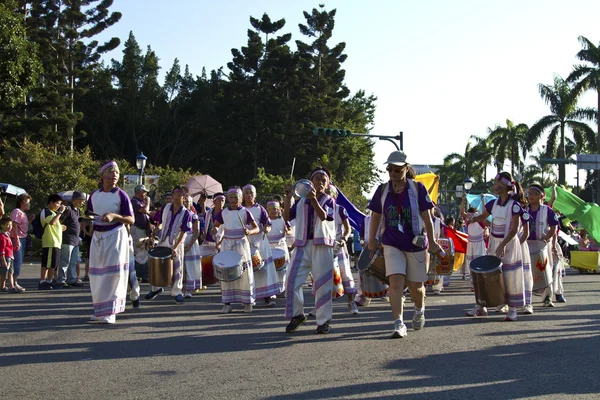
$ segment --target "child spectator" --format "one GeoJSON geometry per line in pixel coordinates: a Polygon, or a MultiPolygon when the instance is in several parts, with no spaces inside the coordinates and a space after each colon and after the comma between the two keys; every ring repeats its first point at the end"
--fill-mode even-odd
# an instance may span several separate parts
{"type": "Polygon", "coordinates": [[[38,286],[38,290],[52,290],[52,280],[59,265],[61,252],[63,226],[60,221],[60,217],[66,208],[62,203],[62,198],[57,194],[53,194],[48,197],[47,206],[40,214],[41,224],[44,229],[42,240],[41,267],[40,282],[38,286]]]}
{"type": "Polygon", "coordinates": [[[14,258],[12,241],[10,237],[10,233],[12,229],[12,222],[9,216],[8,215],[0,217],[0,286],[3,291],[8,291],[12,293],[19,293],[23,291],[14,286],[13,269],[14,258]],[[7,287],[6,283],[7,279],[10,287],[7,287]]]}

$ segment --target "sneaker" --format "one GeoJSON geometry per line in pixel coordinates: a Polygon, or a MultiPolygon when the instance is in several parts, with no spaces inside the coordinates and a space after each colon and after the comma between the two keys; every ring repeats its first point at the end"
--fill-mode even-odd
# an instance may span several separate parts
{"type": "Polygon", "coordinates": [[[330,330],[330,327],[328,322],[326,322],[322,325],[318,325],[315,332],[317,334],[328,334],[330,330]]]}
{"type": "Polygon", "coordinates": [[[175,297],[175,302],[178,304],[184,304],[185,302],[185,301],[182,294],[180,294],[175,297]]]}
{"type": "Polygon", "coordinates": [[[348,309],[350,310],[350,314],[355,315],[359,314],[358,306],[357,306],[356,302],[352,301],[349,303],[348,304],[348,309]]]}
{"type": "Polygon", "coordinates": [[[86,275],[85,277],[84,275],[83,282],[89,282],[89,276],[86,275]]]}
{"type": "Polygon", "coordinates": [[[103,324],[115,324],[116,320],[116,315],[112,314],[114,315],[104,316],[100,322],[103,324]]]}
{"type": "Polygon", "coordinates": [[[38,284],[38,290],[52,290],[53,288],[53,286],[49,283],[45,281],[38,284]]]}
{"type": "Polygon", "coordinates": [[[2,290],[4,292],[9,292],[9,288],[6,287],[2,287],[1,291],[2,290]]]}
{"type": "Polygon", "coordinates": [[[566,300],[562,294],[558,294],[555,296],[556,302],[561,303],[566,303],[566,300]]]}
{"type": "Polygon", "coordinates": [[[314,307],[308,314],[309,317],[316,317],[316,310],[314,307]]]}
{"type": "Polygon", "coordinates": [[[184,294],[184,298],[192,298],[193,296],[191,291],[186,291],[184,294]]]}
{"type": "Polygon", "coordinates": [[[68,286],[77,287],[82,287],[84,286],[83,281],[82,283],[80,279],[79,281],[76,281],[72,283],[68,283],[67,282],[68,286]]]}
{"type": "Polygon", "coordinates": [[[407,328],[405,324],[400,320],[396,320],[394,323],[394,329],[391,338],[403,338],[407,336],[407,328]]]}
{"type": "Polygon", "coordinates": [[[196,289],[192,292],[195,294],[200,294],[202,289],[198,288],[199,289],[196,289]]]}
{"type": "Polygon", "coordinates": [[[435,295],[441,295],[441,290],[435,289],[437,290],[433,290],[432,294],[435,295]]]}
{"type": "Polygon", "coordinates": [[[532,305],[528,304],[523,307],[523,313],[525,314],[529,314],[529,315],[533,314],[533,309],[532,305]]]}
{"type": "Polygon", "coordinates": [[[253,311],[253,305],[251,304],[244,304],[244,312],[247,313],[252,313],[253,311]]]}
{"type": "Polygon", "coordinates": [[[163,288],[159,288],[158,290],[154,291],[151,290],[146,294],[145,299],[147,300],[151,300],[156,298],[159,294],[163,292],[163,288]]]}
{"type": "Polygon", "coordinates": [[[26,289],[17,284],[15,284],[15,286],[18,290],[19,289],[20,292],[25,292],[26,290],[26,289]]]}
{"type": "Polygon", "coordinates": [[[11,288],[7,290],[9,291],[7,292],[12,293],[21,293],[18,288],[14,287],[11,288]]]}
{"type": "Polygon", "coordinates": [[[272,307],[276,306],[276,301],[274,299],[270,298],[269,299],[265,299],[265,307],[272,307]]]}
{"type": "Polygon", "coordinates": [[[488,316],[488,313],[486,308],[485,307],[481,307],[477,305],[473,307],[474,308],[466,313],[466,316],[472,317],[477,316],[488,316]]]}
{"type": "Polygon", "coordinates": [[[94,323],[98,323],[101,322],[104,317],[98,317],[94,315],[93,315],[89,318],[88,322],[94,323]]]}
{"type": "Polygon", "coordinates": [[[65,282],[60,282],[62,283],[53,283],[52,286],[53,289],[65,289],[70,288],[70,285],[65,282]]]}
{"type": "Polygon", "coordinates": [[[505,316],[505,321],[517,321],[517,311],[516,307],[511,307],[508,312],[506,318],[505,316]]]}
{"type": "Polygon", "coordinates": [[[232,306],[228,304],[225,304],[221,310],[221,313],[224,314],[230,313],[234,310],[232,310],[232,306]]]}
{"type": "Polygon", "coordinates": [[[543,306],[546,307],[554,307],[554,305],[552,301],[550,296],[548,295],[547,295],[543,302],[543,306]]]}
{"type": "Polygon", "coordinates": [[[497,306],[494,311],[498,313],[507,313],[509,310],[507,305],[505,304],[503,305],[497,306]]]}
{"type": "Polygon", "coordinates": [[[133,308],[140,308],[140,302],[139,298],[137,299],[132,301],[132,304],[133,308]]]}
{"type": "Polygon", "coordinates": [[[414,330],[418,330],[422,329],[425,324],[425,320],[424,313],[419,314],[415,313],[412,320],[412,325],[414,330]]]}
{"type": "Polygon", "coordinates": [[[299,327],[301,324],[305,325],[306,320],[307,322],[307,318],[303,313],[292,318],[290,322],[286,327],[286,332],[289,333],[295,332],[299,327]]]}
{"type": "Polygon", "coordinates": [[[383,300],[388,303],[390,302],[389,295],[388,297],[387,295],[383,297],[383,300]]]}

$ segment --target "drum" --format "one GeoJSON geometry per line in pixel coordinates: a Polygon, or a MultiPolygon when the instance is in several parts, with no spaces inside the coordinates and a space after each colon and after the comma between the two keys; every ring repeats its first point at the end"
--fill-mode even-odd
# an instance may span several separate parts
{"type": "Polygon", "coordinates": [[[148,279],[151,285],[157,287],[166,287],[171,285],[173,274],[173,270],[172,249],[168,247],[160,246],[152,248],[148,252],[148,279]]]}
{"type": "Polygon", "coordinates": [[[389,280],[386,275],[385,262],[383,255],[382,250],[378,249],[375,254],[371,259],[370,253],[368,248],[365,248],[361,253],[359,257],[358,266],[359,271],[363,273],[368,272],[374,277],[385,285],[389,285],[389,280]]]}
{"type": "Polygon", "coordinates": [[[213,258],[214,276],[220,281],[227,282],[234,281],[240,278],[244,271],[242,263],[242,258],[240,254],[234,251],[221,251],[214,256],[213,258]]]}
{"type": "Polygon", "coordinates": [[[263,268],[264,264],[264,261],[261,255],[260,250],[256,247],[252,247],[251,245],[251,259],[254,272],[259,271],[263,268]]]}
{"type": "MultiPolygon", "coordinates": [[[[343,284],[339,266],[337,262],[334,262],[333,269],[333,280],[332,295],[332,299],[336,299],[341,297],[345,294],[343,284]]],[[[313,289],[314,287],[314,282],[313,284],[313,289]]]]}
{"type": "Polygon", "coordinates": [[[214,274],[213,262],[213,258],[218,252],[216,248],[211,246],[204,245],[200,246],[200,250],[202,273],[202,279],[203,285],[211,285],[219,283],[214,274]]]}
{"type": "Polygon", "coordinates": [[[445,253],[445,255],[441,258],[437,255],[432,255],[430,259],[430,265],[429,270],[431,274],[444,275],[451,275],[454,269],[455,259],[455,254],[453,242],[449,239],[443,238],[436,240],[440,246],[445,253]]]}
{"type": "Polygon", "coordinates": [[[553,272],[551,264],[549,266],[548,247],[545,241],[529,240],[527,241],[529,248],[531,260],[531,268],[533,279],[533,292],[541,295],[545,288],[551,285],[553,281],[552,271],[553,272]]]}
{"type": "Polygon", "coordinates": [[[495,307],[506,303],[505,296],[505,289],[502,272],[502,263],[499,257],[485,255],[475,259],[470,263],[470,267],[472,274],[472,278],[476,300],[477,304],[483,307],[495,307]]]}
{"type": "Polygon", "coordinates": [[[286,264],[285,251],[281,249],[277,248],[271,248],[274,265],[275,264],[276,271],[284,271],[286,268],[286,264]]]}
{"type": "Polygon", "coordinates": [[[381,282],[371,274],[368,272],[360,273],[360,279],[362,286],[362,291],[365,297],[370,298],[378,298],[388,295],[389,287],[381,282]]]}

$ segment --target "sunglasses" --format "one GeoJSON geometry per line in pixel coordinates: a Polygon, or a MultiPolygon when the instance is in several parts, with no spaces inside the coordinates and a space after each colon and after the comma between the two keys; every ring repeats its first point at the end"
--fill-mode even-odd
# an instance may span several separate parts
{"type": "Polygon", "coordinates": [[[399,167],[395,166],[397,167],[388,166],[386,169],[388,172],[392,172],[401,173],[406,167],[407,166],[399,167]]]}

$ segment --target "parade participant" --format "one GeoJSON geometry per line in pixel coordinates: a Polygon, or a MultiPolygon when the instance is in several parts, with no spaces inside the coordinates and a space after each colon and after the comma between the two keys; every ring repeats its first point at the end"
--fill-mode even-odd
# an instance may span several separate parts
{"type": "Polygon", "coordinates": [[[131,234],[131,230],[132,225],[126,225],[128,233],[129,264],[129,280],[128,280],[130,292],[129,294],[133,309],[134,308],[140,308],[140,298],[141,290],[139,282],[138,283],[137,273],[135,269],[135,262],[134,251],[133,238],[131,234]]]}
{"type": "Polygon", "coordinates": [[[310,178],[313,188],[304,198],[299,200],[292,206],[292,188],[286,187],[284,206],[284,220],[289,221],[296,220],[295,235],[295,247],[294,254],[288,274],[288,280],[286,286],[286,305],[285,318],[292,318],[285,331],[289,333],[296,331],[307,319],[303,311],[304,299],[302,286],[311,271],[314,278],[315,308],[317,325],[316,333],[325,334],[329,332],[330,328],[329,324],[332,317],[333,261],[333,247],[335,243],[335,227],[334,222],[335,202],[323,191],[330,185],[330,173],[320,166],[311,172],[310,178]]]}
{"type": "Polygon", "coordinates": [[[244,303],[244,312],[252,312],[255,299],[255,293],[254,274],[252,266],[249,236],[261,232],[251,213],[241,205],[242,199],[242,190],[238,187],[232,187],[227,192],[228,206],[214,216],[214,225],[211,231],[212,236],[216,235],[219,227],[224,225],[223,238],[221,245],[221,251],[234,251],[240,254],[243,271],[242,275],[239,279],[227,282],[221,280],[222,301],[224,305],[220,313],[232,313],[231,303],[244,303]]]}
{"type": "Polygon", "coordinates": [[[100,188],[91,193],[87,203],[87,212],[96,214],[101,217],[93,224],[93,234],[90,245],[89,266],[89,274],[94,313],[90,321],[111,324],[116,323],[116,315],[125,310],[128,280],[129,276],[129,256],[128,233],[124,224],[133,224],[134,220],[132,206],[129,198],[126,193],[117,186],[120,174],[117,162],[109,161],[101,166],[100,173],[102,184],[100,188]]]}
{"type": "MultiPolygon", "coordinates": [[[[466,225],[468,237],[465,261],[463,268],[463,280],[469,268],[470,263],[475,259],[482,256],[485,256],[487,251],[485,240],[484,240],[487,233],[487,228],[484,222],[475,222],[469,223],[470,220],[480,214],[476,207],[469,207],[465,213],[464,210],[464,205],[466,201],[466,198],[463,194],[463,199],[459,208],[464,220],[467,221],[466,225]]],[[[473,286],[471,286],[472,292],[473,290],[473,286]]]]}
{"type": "MultiPolygon", "coordinates": [[[[523,193],[520,184],[512,179],[511,175],[507,172],[500,172],[495,179],[493,189],[499,198],[488,202],[481,214],[470,219],[469,223],[485,221],[491,214],[492,218],[491,233],[487,254],[500,258],[502,262],[502,272],[505,288],[505,298],[509,308],[505,321],[517,321],[517,307],[523,307],[525,303],[522,249],[517,235],[520,227],[520,217],[523,212],[521,205],[513,197],[523,193]]],[[[488,315],[485,307],[477,306],[469,315],[488,315]]]]}
{"type": "Polygon", "coordinates": [[[413,329],[418,330],[425,325],[424,305],[425,289],[423,284],[427,279],[430,255],[444,254],[435,239],[430,211],[434,206],[425,187],[422,183],[414,181],[415,172],[406,159],[406,154],[401,151],[393,151],[386,162],[390,180],[386,183],[379,186],[370,202],[368,207],[372,212],[368,244],[370,252],[374,254],[379,245],[376,239],[378,232],[382,229],[381,240],[385,260],[386,274],[390,281],[390,290],[389,295],[394,321],[394,328],[391,338],[401,338],[407,336],[407,328],[403,321],[404,300],[403,295],[405,279],[415,307],[412,321],[413,329]]]}
{"type": "MultiPolygon", "coordinates": [[[[172,203],[165,205],[162,217],[162,227],[160,234],[158,246],[168,247],[172,250],[173,266],[173,274],[171,292],[171,296],[174,297],[177,304],[181,304],[185,303],[183,296],[183,266],[184,244],[185,237],[187,233],[191,232],[192,226],[192,214],[183,204],[184,189],[180,186],[173,188],[172,195],[173,199],[172,203]]],[[[163,292],[163,288],[153,286],[145,297],[148,301],[155,298],[163,292]]]]}
{"type": "Polygon", "coordinates": [[[220,227],[217,231],[216,235],[214,237],[212,233],[212,229],[214,226],[214,218],[223,208],[225,201],[225,195],[220,192],[214,194],[213,199],[213,208],[209,210],[205,213],[204,222],[204,228],[201,235],[201,240],[203,245],[216,246],[221,240],[223,236],[223,227],[220,227]]]}
{"type": "MultiPolygon", "coordinates": [[[[198,242],[200,227],[199,217],[197,213],[192,213],[192,230],[190,234],[186,235],[184,246],[184,275],[185,275],[183,284],[184,296],[186,298],[192,298],[192,291],[202,289],[202,271],[200,251],[200,246],[198,242]]],[[[185,196],[183,200],[183,205],[187,208],[194,206],[191,196],[185,196]]]]}
{"type": "Polygon", "coordinates": [[[17,282],[25,254],[25,251],[29,234],[29,225],[35,216],[32,214],[27,216],[26,212],[30,210],[31,204],[30,206],[31,197],[26,193],[17,196],[16,202],[16,208],[11,211],[10,217],[13,222],[13,230],[11,233],[11,238],[13,243],[14,253],[14,287],[18,289],[21,293],[25,291],[17,282]]]}
{"type": "Polygon", "coordinates": [[[262,268],[254,271],[255,289],[255,294],[257,299],[264,299],[265,306],[269,307],[276,306],[275,297],[283,291],[283,286],[278,280],[270,246],[266,235],[270,232],[271,228],[267,212],[264,207],[256,203],[256,188],[252,185],[246,185],[243,189],[243,205],[253,216],[260,230],[258,233],[249,236],[251,249],[258,249],[263,260],[264,264],[262,268]]]}
{"type": "MultiPolygon", "coordinates": [[[[355,315],[359,313],[357,304],[352,300],[357,292],[351,269],[349,253],[347,247],[347,243],[351,234],[351,229],[348,215],[346,209],[336,203],[335,205],[334,220],[336,231],[336,243],[334,247],[334,258],[337,258],[337,262],[339,267],[344,292],[347,296],[347,307],[351,314],[355,315]]],[[[338,194],[337,188],[330,184],[325,193],[329,195],[336,201],[338,194]]]]}
{"type": "MultiPolygon", "coordinates": [[[[564,258],[562,249],[558,242],[558,232],[563,225],[558,212],[555,212],[559,223],[556,229],[556,232],[552,239],[551,246],[552,251],[551,254],[551,259],[553,270],[553,280],[552,291],[554,292],[556,301],[560,303],[565,303],[563,282],[564,268],[564,258]]],[[[547,205],[552,208],[557,196],[556,183],[552,187],[552,195],[550,200],[547,205]]],[[[550,301],[546,303],[546,296],[545,298],[544,305],[548,307],[553,307],[552,298],[552,292],[548,289],[546,295],[550,294],[550,301]]]]}
{"type": "MultiPolygon", "coordinates": [[[[531,267],[540,269],[551,268],[552,263],[550,250],[552,250],[553,239],[556,233],[558,224],[558,218],[552,209],[543,203],[544,195],[544,189],[540,184],[534,183],[529,186],[528,191],[528,197],[529,205],[527,212],[531,217],[529,221],[529,235],[527,241],[533,246],[536,241],[543,241],[546,245],[543,250],[543,255],[539,257],[538,265],[532,265],[531,267]]],[[[543,305],[547,307],[553,307],[552,299],[553,289],[551,284],[544,291],[546,292],[543,298],[543,305]]],[[[533,279],[531,279],[531,287],[526,289],[532,290],[533,284],[533,279]]]]}
{"type": "MultiPolygon", "coordinates": [[[[267,236],[271,248],[275,248],[283,250],[285,254],[285,265],[281,269],[276,271],[278,281],[285,289],[286,281],[286,274],[290,258],[286,241],[286,235],[291,229],[290,224],[284,220],[281,211],[281,207],[279,201],[269,201],[267,204],[267,211],[271,228],[267,236]]],[[[285,290],[280,295],[280,297],[285,297],[285,290]]]]}
{"type": "Polygon", "coordinates": [[[531,216],[527,211],[529,204],[525,195],[523,192],[512,197],[522,206],[523,211],[520,217],[521,226],[517,235],[521,248],[523,264],[523,275],[525,298],[525,304],[523,308],[523,314],[533,314],[532,300],[533,288],[533,280],[531,260],[529,246],[527,241],[529,236],[529,225],[531,220],[531,216]]]}
{"type": "MultiPolygon", "coordinates": [[[[449,283],[449,276],[438,275],[433,267],[434,263],[430,262],[428,277],[428,282],[432,282],[431,287],[432,293],[435,295],[440,295],[443,290],[445,279],[448,279],[448,285],[449,283]]],[[[431,216],[434,234],[434,238],[437,242],[439,239],[444,237],[443,229],[446,225],[442,221],[440,212],[436,209],[434,204],[434,208],[431,209],[431,216]]]]}
{"type": "Polygon", "coordinates": [[[130,228],[132,238],[134,245],[134,249],[135,259],[134,264],[141,278],[147,280],[148,276],[148,251],[147,247],[143,242],[147,240],[153,229],[152,222],[150,216],[150,199],[148,195],[148,191],[144,185],[140,184],[134,188],[134,195],[131,200],[132,205],[134,212],[134,223],[130,228]]]}

